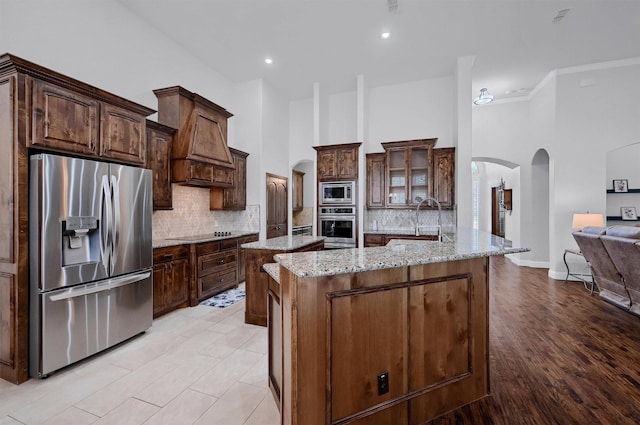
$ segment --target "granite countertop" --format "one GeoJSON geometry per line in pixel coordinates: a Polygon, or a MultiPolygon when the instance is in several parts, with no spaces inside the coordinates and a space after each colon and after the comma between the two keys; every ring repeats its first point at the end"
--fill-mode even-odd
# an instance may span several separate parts
{"type": "Polygon", "coordinates": [[[220,236],[212,233],[200,235],[186,236],[182,236],[152,241],[152,247],[157,248],[187,244],[207,242],[218,240],[231,239],[255,234],[259,233],[255,231],[233,231],[228,235],[220,236]]]}
{"type": "Polygon", "coordinates": [[[279,275],[280,267],[278,263],[266,263],[262,265],[262,267],[265,271],[267,273],[278,283],[280,283],[280,279],[279,275]]]}
{"type": "Polygon", "coordinates": [[[394,239],[383,247],[357,248],[282,254],[275,255],[275,260],[296,275],[300,277],[316,277],[423,264],[443,262],[490,256],[516,253],[529,251],[529,249],[515,246],[509,240],[484,232],[466,228],[458,228],[454,235],[449,234],[446,242],[422,240],[410,240],[394,239]]]}
{"type": "Polygon", "coordinates": [[[241,247],[245,249],[256,249],[280,251],[288,251],[298,249],[311,244],[323,241],[326,237],[320,236],[288,235],[269,239],[242,244],[241,247]]]}

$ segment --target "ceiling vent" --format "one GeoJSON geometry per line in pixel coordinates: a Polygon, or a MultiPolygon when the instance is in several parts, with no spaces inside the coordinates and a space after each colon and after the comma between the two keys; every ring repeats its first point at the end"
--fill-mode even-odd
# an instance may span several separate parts
{"type": "MultiPolygon", "coordinates": [[[[567,8],[568,9],[565,9],[559,10],[552,20],[552,23],[555,24],[561,22],[569,12],[571,10],[567,8]]],[[[390,1],[392,0],[388,0],[390,1]]]]}
{"type": "Polygon", "coordinates": [[[388,6],[388,11],[391,13],[395,13],[398,11],[399,5],[399,0],[387,0],[388,6]]]}

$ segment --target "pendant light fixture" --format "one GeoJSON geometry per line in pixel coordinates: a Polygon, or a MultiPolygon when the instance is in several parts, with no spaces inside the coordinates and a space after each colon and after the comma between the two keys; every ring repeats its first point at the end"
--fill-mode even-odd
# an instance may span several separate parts
{"type": "Polygon", "coordinates": [[[484,105],[489,103],[493,101],[494,100],[494,96],[490,94],[486,88],[482,88],[480,92],[479,96],[474,99],[473,102],[476,105],[484,105]]]}

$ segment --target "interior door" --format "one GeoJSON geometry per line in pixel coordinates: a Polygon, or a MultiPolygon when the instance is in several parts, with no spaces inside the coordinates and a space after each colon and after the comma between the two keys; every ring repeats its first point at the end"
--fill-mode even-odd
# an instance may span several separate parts
{"type": "Polygon", "coordinates": [[[287,177],[278,176],[273,174],[267,173],[266,177],[267,185],[267,239],[287,235],[288,221],[287,195],[288,181],[287,177]]]}

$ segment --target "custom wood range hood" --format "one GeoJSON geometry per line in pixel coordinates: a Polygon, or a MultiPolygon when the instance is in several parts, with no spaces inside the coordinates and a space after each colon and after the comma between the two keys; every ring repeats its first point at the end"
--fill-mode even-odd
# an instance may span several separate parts
{"type": "Polygon", "coordinates": [[[208,187],[231,187],[233,183],[233,171],[235,167],[227,142],[227,119],[234,115],[224,108],[195,93],[189,91],[179,86],[153,90],[158,100],[158,122],[177,129],[173,142],[171,158],[172,176],[172,181],[189,185],[208,187]]]}

